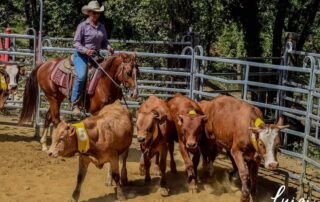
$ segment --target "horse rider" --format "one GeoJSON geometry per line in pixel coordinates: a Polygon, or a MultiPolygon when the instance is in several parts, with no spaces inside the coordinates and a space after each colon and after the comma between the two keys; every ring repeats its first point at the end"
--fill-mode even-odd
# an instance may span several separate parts
{"type": "Polygon", "coordinates": [[[113,54],[113,50],[108,41],[107,36],[106,30],[104,25],[98,21],[100,13],[104,11],[104,7],[99,5],[98,1],[90,1],[87,5],[83,6],[81,10],[83,14],[88,15],[87,19],[79,24],[74,37],[73,46],[76,49],[74,53],[74,63],[76,74],[76,78],[73,87],[71,97],[72,108],[74,116],[79,116],[81,113],[79,106],[79,102],[80,96],[84,89],[84,86],[86,82],[87,70],[87,64],[90,57],[93,56],[95,49],[103,49],[107,50],[113,54]]]}

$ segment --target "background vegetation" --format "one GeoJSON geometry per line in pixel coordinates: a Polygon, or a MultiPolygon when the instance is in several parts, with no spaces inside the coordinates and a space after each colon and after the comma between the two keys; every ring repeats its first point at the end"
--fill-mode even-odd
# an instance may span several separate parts
{"type": "MultiPolygon", "coordinates": [[[[200,43],[205,49],[207,55],[214,56],[238,57],[253,56],[280,56],[284,40],[285,32],[294,32],[297,36],[297,49],[320,53],[320,30],[319,25],[320,19],[319,10],[320,0],[272,0],[268,1],[258,0],[147,0],[99,0],[106,8],[104,15],[101,20],[106,24],[110,37],[119,39],[154,40],[171,40],[180,39],[192,26],[194,31],[199,32],[201,39],[200,43]]],[[[80,12],[82,6],[88,3],[88,0],[44,0],[44,28],[45,34],[52,36],[72,37],[77,24],[86,17],[80,12]]],[[[10,26],[14,32],[22,32],[28,27],[39,28],[39,2],[35,0],[1,0],[0,5],[0,29],[2,33],[5,27],[10,26]]]]}

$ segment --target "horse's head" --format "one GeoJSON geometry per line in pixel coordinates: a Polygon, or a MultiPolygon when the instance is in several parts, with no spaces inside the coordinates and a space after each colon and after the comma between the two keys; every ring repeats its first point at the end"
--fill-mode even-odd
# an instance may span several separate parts
{"type": "Polygon", "coordinates": [[[120,58],[122,62],[121,63],[118,68],[117,75],[116,73],[117,80],[119,80],[124,86],[130,90],[130,96],[135,99],[138,97],[138,90],[137,77],[139,73],[138,64],[137,66],[136,59],[136,54],[120,53],[115,55],[116,57],[120,58]]]}

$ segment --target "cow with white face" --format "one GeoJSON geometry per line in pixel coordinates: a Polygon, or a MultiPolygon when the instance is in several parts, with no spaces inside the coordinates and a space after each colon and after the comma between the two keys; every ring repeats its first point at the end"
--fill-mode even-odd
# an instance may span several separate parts
{"type": "Polygon", "coordinates": [[[273,170],[277,169],[277,168],[279,164],[277,160],[277,151],[280,144],[280,142],[279,131],[289,126],[283,126],[282,120],[281,117],[276,125],[272,124],[267,124],[261,123],[259,127],[255,126],[256,127],[248,127],[253,131],[252,138],[253,142],[257,142],[258,143],[254,146],[257,152],[261,157],[264,161],[264,167],[267,169],[273,170]]]}
{"type": "Polygon", "coordinates": [[[8,97],[8,96],[16,91],[18,87],[18,81],[20,76],[24,76],[26,71],[17,64],[15,63],[9,63],[5,64],[1,64],[0,67],[0,109],[2,109],[3,108],[8,97]]]}
{"type": "Polygon", "coordinates": [[[219,152],[225,149],[231,158],[234,168],[238,169],[242,184],[242,193],[240,201],[243,202],[250,202],[250,193],[253,200],[257,197],[256,193],[257,175],[260,162],[264,162],[265,168],[272,170],[277,169],[279,164],[276,157],[278,148],[280,141],[279,132],[289,126],[283,126],[281,117],[276,124],[266,124],[263,119],[263,114],[259,109],[245,102],[230,96],[219,96],[210,101],[201,101],[199,104],[203,112],[208,118],[208,119],[205,125],[205,132],[208,139],[205,143],[205,147],[202,147],[202,152],[204,159],[205,166],[209,167],[208,164],[215,159],[219,152]],[[248,180],[250,180],[250,187],[248,187],[248,180]]]}

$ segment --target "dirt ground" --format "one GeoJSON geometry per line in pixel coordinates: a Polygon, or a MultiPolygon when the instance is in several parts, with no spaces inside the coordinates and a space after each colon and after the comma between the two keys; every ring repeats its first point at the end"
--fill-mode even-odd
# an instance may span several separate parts
{"type": "MultiPolygon", "coordinates": [[[[33,202],[54,201],[61,202],[66,201],[70,201],[72,192],[75,186],[78,166],[77,161],[77,157],[69,158],[59,158],[55,159],[49,158],[45,152],[42,152],[39,142],[33,138],[34,132],[33,128],[16,126],[16,118],[0,116],[0,157],[1,161],[0,170],[0,202],[13,201],[33,202]]],[[[186,179],[183,163],[179,152],[177,148],[175,150],[175,158],[178,168],[178,174],[172,174],[167,170],[167,180],[171,195],[163,199],[158,191],[159,187],[159,177],[153,175],[151,183],[144,186],[144,177],[139,175],[138,163],[140,156],[140,151],[135,137],[130,150],[128,161],[128,171],[129,185],[125,187],[126,194],[129,202],[134,201],[150,201],[154,202],[171,201],[190,201],[195,202],[199,201],[203,202],[207,201],[224,202],[238,202],[241,194],[239,189],[240,185],[238,180],[230,181],[228,173],[231,169],[230,161],[221,154],[218,159],[214,164],[214,172],[213,177],[207,178],[201,177],[202,166],[199,164],[200,185],[200,189],[199,193],[191,194],[187,192],[186,179]]],[[[114,187],[109,187],[105,186],[106,174],[106,168],[100,170],[90,164],[87,176],[82,187],[80,197],[80,201],[92,202],[109,201],[116,201],[114,187]]],[[[276,195],[278,188],[284,184],[284,174],[277,172],[270,172],[260,168],[258,182],[258,197],[259,201],[272,201],[271,197],[276,195]]],[[[297,172],[300,165],[299,161],[280,155],[279,160],[281,168],[297,172]]],[[[286,197],[291,199],[295,196],[296,190],[296,182],[291,180],[289,193],[286,197]]]]}

